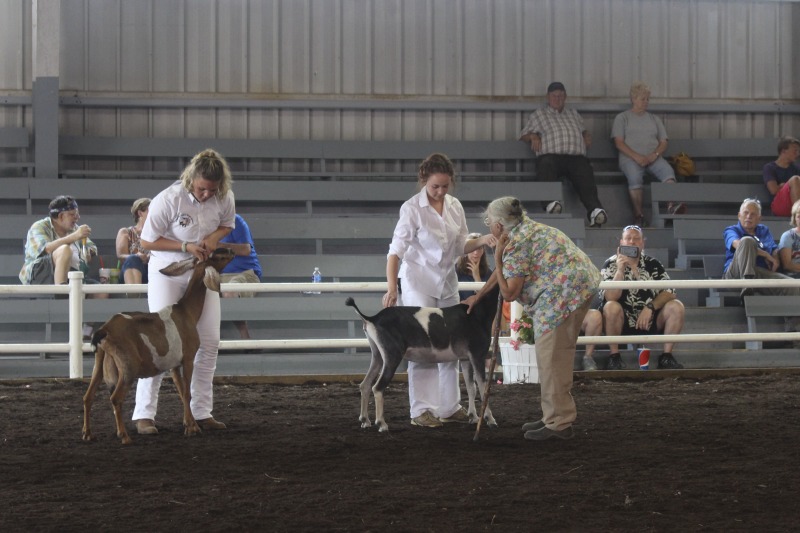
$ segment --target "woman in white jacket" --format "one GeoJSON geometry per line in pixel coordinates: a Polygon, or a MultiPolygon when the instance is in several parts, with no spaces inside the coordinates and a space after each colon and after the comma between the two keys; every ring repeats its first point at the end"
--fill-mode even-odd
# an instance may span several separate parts
{"type": "MultiPolygon", "coordinates": [[[[426,158],[419,167],[418,180],[420,192],[403,204],[387,257],[387,273],[388,290],[383,299],[383,307],[398,305],[440,308],[459,304],[458,281],[454,266],[458,257],[485,245],[494,246],[495,240],[491,234],[468,240],[468,230],[463,208],[459,201],[448,193],[454,184],[455,176],[453,164],[446,155],[435,153],[426,158]],[[398,297],[398,278],[402,291],[398,297]]],[[[424,427],[439,427],[448,422],[469,423],[466,411],[460,404],[460,392],[457,363],[430,363],[408,362],[410,414],[412,424],[424,427]]]]}

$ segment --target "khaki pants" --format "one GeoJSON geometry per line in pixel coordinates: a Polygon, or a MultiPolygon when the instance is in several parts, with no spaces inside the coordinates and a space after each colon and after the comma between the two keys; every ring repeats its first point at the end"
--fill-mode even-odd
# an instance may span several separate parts
{"type": "Polygon", "coordinates": [[[573,312],[557,327],[540,338],[536,339],[536,354],[540,380],[541,396],[542,420],[549,429],[559,431],[571,426],[576,417],[576,407],[570,391],[573,383],[573,366],[577,340],[583,320],[591,305],[591,299],[573,312]]]}

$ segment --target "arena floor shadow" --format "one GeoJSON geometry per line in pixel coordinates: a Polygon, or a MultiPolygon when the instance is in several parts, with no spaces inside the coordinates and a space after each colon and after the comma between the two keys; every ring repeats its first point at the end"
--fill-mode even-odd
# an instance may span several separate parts
{"type": "MultiPolygon", "coordinates": [[[[500,428],[482,428],[477,442],[472,441],[476,426],[450,424],[436,430],[410,426],[406,384],[392,383],[386,394],[387,435],[358,426],[359,393],[355,383],[288,385],[219,383],[215,388],[215,416],[229,425],[228,430],[187,438],[182,435],[180,403],[171,382],[162,386],[157,437],[132,434],[134,444],[122,447],[115,435],[106,387],[100,389],[93,411],[94,443],[81,441],[83,381],[60,380],[0,382],[0,499],[7,511],[0,514],[1,531],[198,531],[790,531],[796,529],[796,497],[800,490],[800,463],[798,459],[800,392],[797,375],[771,374],[707,379],[667,378],[649,381],[577,379],[573,392],[579,412],[572,441],[524,441],[520,426],[539,417],[539,385],[493,386],[491,404],[500,428]]],[[[133,395],[125,403],[125,420],[131,417],[133,395]]]]}

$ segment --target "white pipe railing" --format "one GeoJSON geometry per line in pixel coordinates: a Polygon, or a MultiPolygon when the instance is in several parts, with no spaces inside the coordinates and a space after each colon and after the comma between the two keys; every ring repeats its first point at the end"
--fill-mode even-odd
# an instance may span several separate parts
{"type": "MultiPolygon", "coordinates": [[[[147,292],[147,284],[135,285],[83,284],[83,273],[70,271],[68,286],[40,285],[0,285],[0,295],[11,294],[69,294],[69,339],[67,343],[50,343],[0,344],[0,353],[69,353],[70,379],[79,379],[83,377],[83,352],[91,352],[91,344],[82,342],[83,301],[86,294],[130,294],[147,292]]],[[[695,343],[769,341],[800,341],[800,332],[779,333],[743,333],[609,336],[578,337],[577,343],[581,345],[595,344],[695,343]]],[[[601,281],[600,289],[626,289],[630,288],[651,289],[699,289],[712,288],[723,289],[800,287],[800,280],[793,279],[777,280],[752,279],[742,280],[697,280],[630,281],[601,281]]],[[[302,283],[222,283],[222,292],[300,293],[312,291],[349,293],[356,292],[370,292],[381,293],[386,290],[386,282],[335,282],[315,283],[306,282],[302,283]]],[[[220,341],[220,350],[262,349],[279,350],[369,348],[367,339],[289,339],[220,341]]],[[[463,290],[475,290],[481,287],[483,282],[459,283],[459,288],[463,290]]]]}

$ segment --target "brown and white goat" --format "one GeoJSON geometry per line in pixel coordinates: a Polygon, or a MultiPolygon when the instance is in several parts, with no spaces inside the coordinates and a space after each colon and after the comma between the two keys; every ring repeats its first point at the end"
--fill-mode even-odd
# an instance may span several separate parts
{"type": "MultiPolygon", "coordinates": [[[[371,318],[361,313],[352,298],[347,298],[346,305],[353,307],[363,320],[365,333],[370,345],[372,355],[369,369],[360,385],[361,407],[359,420],[363,429],[371,426],[368,411],[369,389],[371,385],[375,401],[376,424],[380,432],[388,431],[388,426],[384,419],[383,391],[391,381],[402,359],[418,362],[439,363],[460,360],[469,399],[468,413],[471,423],[477,423],[479,417],[475,407],[475,385],[477,381],[482,401],[484,401],[485,363],[491,341],[491,331],[496,312],[499,288],[495,288],[484,296],[473,308],[469,315],[466,311],[468,306],[461,304],[444,308],[432,308],[401,306],[385,308],[371,318]]],[[[483,417],[489,426],[497,426],[488,404],[483,417]]]]}
{"type": "Polygon", "coordinates": [[[83,440],[94,440],[90,423],[90,412],[101,379],[105,381],[111,392],[110,398],[115,416],[117,435],[125,445],[132,443],[122,419],[121,407],[130,388],[136,379],[153,377],[169,369],[183,405],[183,423],[186,435],[192,435],[200,431],[190,409],[191,394],[190,389],[194,358],[200,344],[196,325],[202,314],[207,289],[220,292],[220,272],[233,258],[233,253],[227,248],[217,248],[207,260],[201,262],[193,258],[171,264],[159,272],[169,276],[176,276],[194,270],[183,296],[176,304],[170,305],[155,313],[132,312],[116,314],[95,332],[91,341],[95,356],[95,363],[89,387],[83,398],[84,410],[83,440]]]}

